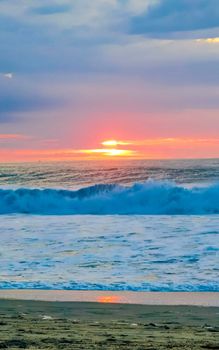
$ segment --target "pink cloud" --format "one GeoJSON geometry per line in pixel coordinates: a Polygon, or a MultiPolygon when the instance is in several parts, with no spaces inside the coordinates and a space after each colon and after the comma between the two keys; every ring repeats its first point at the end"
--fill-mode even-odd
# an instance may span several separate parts
{"type": "Polygon", "coordinates": [[[19,134],[0,134],[0,140],[21,140],[29,138],[28,139],[31,137],[25,135],[19,134]]]}

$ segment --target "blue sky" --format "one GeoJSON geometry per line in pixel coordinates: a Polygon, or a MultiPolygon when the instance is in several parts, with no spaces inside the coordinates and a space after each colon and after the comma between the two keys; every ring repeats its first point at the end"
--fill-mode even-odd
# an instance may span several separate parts
{"type": "Polygon", "coordinates": [[[153,137],[217,137],[219,125],[219,76],[218,72],[219,52],[219,0],[73,0],[39,0],[35,1],[23,0],[0,0],[0,43],[1,47],[0,64],[0,134],[20,134],[29,136],[28,140],[6,140],[0,144],[0,148],[34,148],[51,147],[49,140],[54,140],[53,148],[73,148],[93,146],[101,139],[115,137],[131,139],[153,137]],[[13,72],[12,79],[5,75],[13,72]]]}

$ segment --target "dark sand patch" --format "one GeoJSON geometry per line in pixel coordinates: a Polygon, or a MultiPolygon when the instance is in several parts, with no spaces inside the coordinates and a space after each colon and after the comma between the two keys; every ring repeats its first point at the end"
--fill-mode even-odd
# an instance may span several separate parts
{"type": "Polygon", "coordinates": [[[175,306],[158,306],[136,305],[106,304],[89,303],[21,301],[0,300],[0,349],[41,349],[108,350],[119,350],[128,349],[132,350],[181,349],[197,350],[206,349],[219,349],[219,308],[211,307],[175,306]]]}

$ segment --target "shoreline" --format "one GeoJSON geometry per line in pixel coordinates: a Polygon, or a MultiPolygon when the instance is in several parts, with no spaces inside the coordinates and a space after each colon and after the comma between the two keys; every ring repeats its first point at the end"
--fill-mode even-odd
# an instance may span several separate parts
{"type": "Polygon", "coordinates": [[[118,304],[123,304],[165,306],[190,306],[213,307],[219,307],[219,292],[140,292],[118,291],[101,291],[55,290],[8,290],[0,290],[0,300],[13,300],[34,301],[57,302],[82,302],[118,304]]]}

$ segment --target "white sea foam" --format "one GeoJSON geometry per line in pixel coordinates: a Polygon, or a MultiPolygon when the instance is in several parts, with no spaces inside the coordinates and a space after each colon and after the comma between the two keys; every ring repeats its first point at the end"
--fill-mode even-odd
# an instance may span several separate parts
{"type": "Polygon", "coordinates": [[[0,220],[0,235],[1,239],[0,250],[1,262],[0,289],[50,289],[93,290],[165,291],[219,291],[219,272],[218,265],[219,243],[219,215],[207,216],[155,216],[115,215],[101,216],[87,215],[61,216],[1,215],[0,220]]]}

